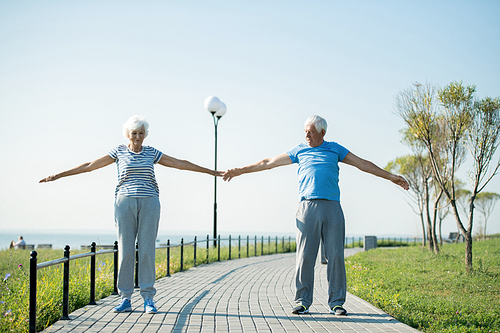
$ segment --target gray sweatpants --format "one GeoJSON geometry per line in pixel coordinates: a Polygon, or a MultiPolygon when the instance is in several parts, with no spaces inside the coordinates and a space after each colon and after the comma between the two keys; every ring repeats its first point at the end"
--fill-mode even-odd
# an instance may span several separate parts
{"type": "Polygon", "coordinates": [[[117,286],[119,293],[121,297],[131,299],[134,288],[135,246],[136,238],[138,244],[139,264],[138,275],[139,281],[140,293],[144,300],[152,299],[157,291],[154,287],[155,279],[155,251],[160,215],[160,204],[158,196],[148,197],[130,197],[117,195],[114,208],[115,222],[118,234],[119,268],[117,286]]]}
{"type": "Polygon", "coordinates": [[[344,260],[345,226],[344,217],[340,202],[325,200],[302,200],[300,204],[296,215],[297,235],[296,274],[295,278],[296,288],[295,302],[309,308],[313,301],[314,281],[314,269],[321,239],[323,242],[327,261],[328,299],[329,308],[344,304],[346,296],[346,276],[344,260]]]}

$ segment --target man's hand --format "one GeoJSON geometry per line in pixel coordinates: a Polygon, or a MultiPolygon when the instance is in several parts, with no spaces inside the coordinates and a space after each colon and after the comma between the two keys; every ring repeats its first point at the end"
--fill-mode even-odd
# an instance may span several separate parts
{"type": "Polygon", "coordinates": [[[226,171],[223,175],[223,180],[228,182],[233,178],[237,176],[241,175],[241,171],[240,173],[237,168],[233,168],[226,171]]]}
{"type": "Polygon", "coordinates": [[[409,185],[405,178],[399,175],[394,175],[394,179],[391,179],[392,182],[400,186],[405,190],[408,190],[410,186],[409,185]]]}

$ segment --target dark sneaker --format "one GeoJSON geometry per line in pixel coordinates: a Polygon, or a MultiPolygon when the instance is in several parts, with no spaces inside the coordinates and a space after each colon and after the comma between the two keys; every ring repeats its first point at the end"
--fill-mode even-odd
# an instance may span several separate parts
{"type": "Polygon", "coordinates": [[[114,308],[114,312],[117,313],[128,312],[132,311],[132,309],[131,304],[129,299],[123,298],[125,299],[122,299],[119,305],[114,308]]]}
{"type": "Polygon", "coordinates": [[[339,316],[343,316],[347,315],[347,311],[341,306],[337,305],[330,309],[330,313],[339,316]]]}
{"type": "Polygon", "coordinates": [[[150,314],[155,314],[158,312],[154,301],[151,299],[147,300],[146,300],[144,304],[144,309],[145,313],[150,314]]]}
{"type": "Polygon", "coordinates": [[[307,308],[303,305],[299,305],[294,308],[293,307],[292,313],[295,314],[305,314],[309,313],[309,309],[307,308]]]}

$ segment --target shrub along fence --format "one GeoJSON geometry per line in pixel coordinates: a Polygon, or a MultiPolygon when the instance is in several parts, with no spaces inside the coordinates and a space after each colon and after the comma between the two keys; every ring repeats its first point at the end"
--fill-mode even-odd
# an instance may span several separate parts
{"type": "MultiPolygon", "coordinates": [[[[70,245],[65,246],[63,258],[57,259],[42,263],[37,263],[37,251],[31,251],[30,256],[30,271],[29,310],[29,332],[36,332],[37,290],[37,271],[47,267],[63,264],[63,274],[62,315],[61,320],[69,320],[69,289],[70,261],[90,257],[90,297],[89,305],[95,305],[96,256],[113,253],[114,255],[114,268],[113,295],[118,294],[117,290],[118,262],[118,243],[116,240],[112,249],[96,251],[96,244],[94,241],[90,247],[90,252],[70,256],[70,245]]],[[[218,245],[216,249],[212,247],[212,252],[217,250],[217,261],[221,261],[221,242],[228,243],[229,254],[227,260],[235,259],[236,257],[232,255],[231,250],[236,241],[238,245],[237,258],[241,258],[242,244],[241,235],[236,239],[229,238],[221,239],[220,236],[215,239],[210,239],[208,235],[206,240],[198,240],[195,236],[193,242],[184,243],[183,238],[179,244],[171,245],[168,239],[167,244],[156,247],[156,250],[166,249],[167,272],[166,276],[170,276],[170,260],[171,262],[170,249],[179,247],[180,251],[180,271],[184,271],[184,250],[186,246],[193,246],[193,265],[197,266],[197,248],[199,243],[206,243],[206,263],[209,264],[210,241],[216,241],[218,245]]],[[[291,237],[281,237],[281,244],[278,237],[273,237],[274,245],[271,241],[271,236],[267,237],[267,245],[264,244],[264,236],[260,236],[260,255],[265,255],[265,246],[267,254],[278,253],[279,248],[283,252],[294,252],[296,246],[291,237]]],[[[247,257],[251,256],[250,251],[250,237],[247,236],[243,247],[247,257]]],[[[138,287],[138,250],[136,246],[135,286],[138,287]]],[[[253,239],[253,255],[258,256],[258,239],[256,235],[253,239]]]]}

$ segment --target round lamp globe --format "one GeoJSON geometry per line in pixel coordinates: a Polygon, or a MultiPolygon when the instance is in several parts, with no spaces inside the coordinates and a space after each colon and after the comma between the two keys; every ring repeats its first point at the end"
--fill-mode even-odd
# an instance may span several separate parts
{"type": "Polygon", "coordinates": [[[210,96],[205,99],[204,104],[205,108],[211,113],[216,112],[220,109],[221,103],[219,99],[215,96],[210,96]]]}

